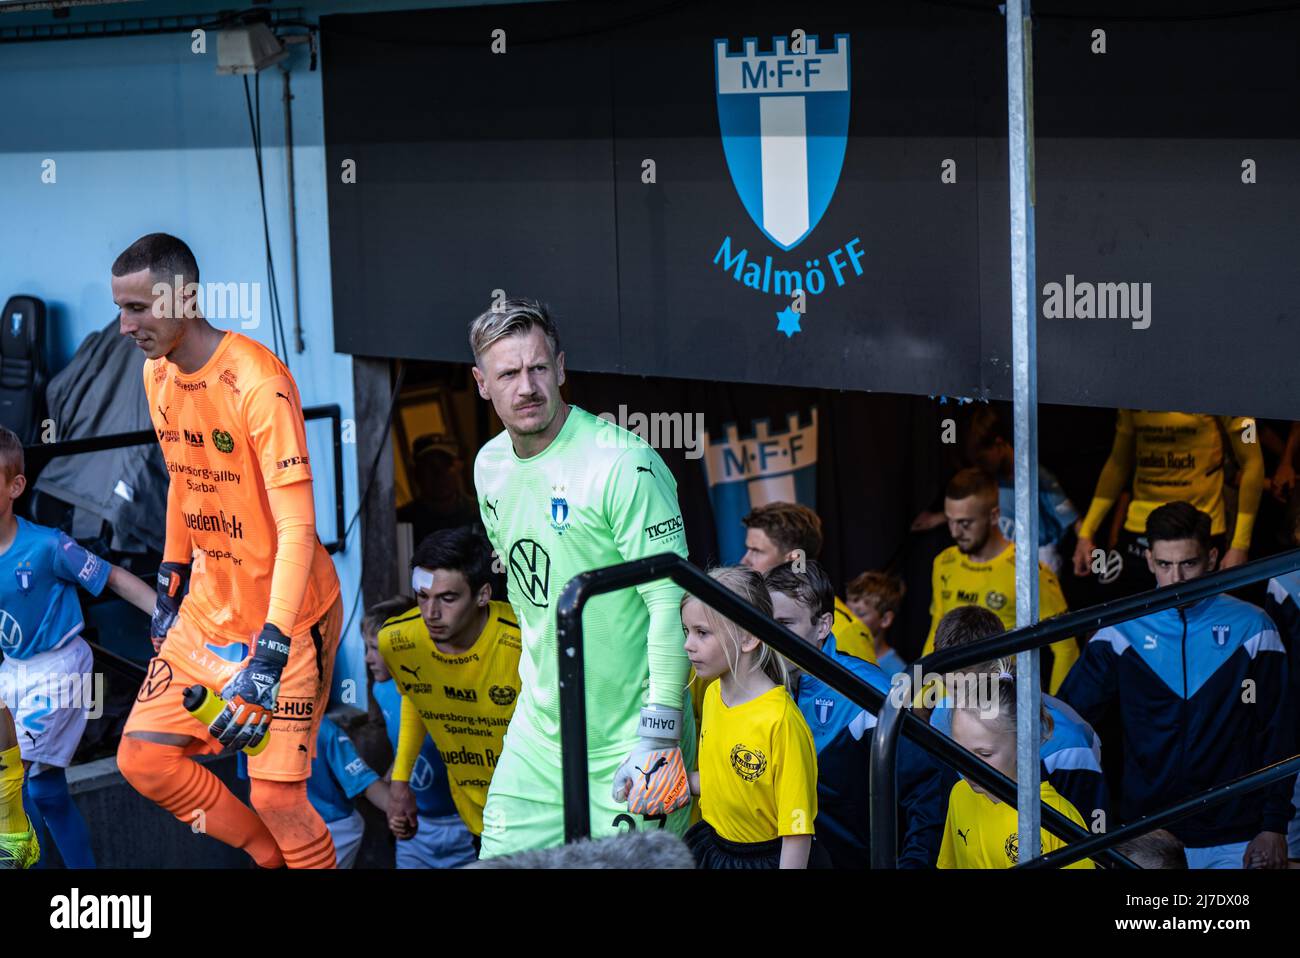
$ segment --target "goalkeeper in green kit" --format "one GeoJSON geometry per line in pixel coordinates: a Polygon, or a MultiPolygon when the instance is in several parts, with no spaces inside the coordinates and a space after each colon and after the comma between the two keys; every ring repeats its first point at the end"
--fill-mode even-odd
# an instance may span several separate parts
{"type": "MultiPolygon", "coordinates": [[[[565,364],[554,323],[540,303],[508,299],[475,319],[469,329],[479,395],[490,401],[506,428],[479,450],[473,476],[483,523],[508,579],[508,595],[522,631],[519,698],[487,793],[481,855],[485,858],[560,844],[564,837],[555,605],[564,586],[580,572],[669,551],[687,555],[675,480],[656,451],[638,436],[560,399],[565,364]]],[[[596,597],[584,608],[584,633],[589,785],[593,839],[628,829],[667,828],[682,835],[689,823],[687,770],[694,766],[696,733],[685,691],[689,677],[679,613],[682,590],[668,580],[662,580],[596,597]]]]}

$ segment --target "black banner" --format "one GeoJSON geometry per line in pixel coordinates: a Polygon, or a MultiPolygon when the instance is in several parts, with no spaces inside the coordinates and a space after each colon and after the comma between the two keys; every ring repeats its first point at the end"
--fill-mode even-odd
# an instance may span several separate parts
{"type": "MultiPolygon", "coordinates": [[[[500,292],[546,300],[559,318],[571,368],[695,379],[1000,399],[1011,393],[1005,23],[995,5],[756,3],[540,4],[322,18],[336,348],[358,354],[467,361],[466,324],[500,292]]],[[[1295,12],[1175,19],[1125,6],[1109,19],[1038,10],[1033,32],[1040,387],[1042,402],[1300,417],[1289,390],[1260,389],[1280,377],[1294,345],[1300,277],[1292,262],[1300,207],[1295,12]]]]}

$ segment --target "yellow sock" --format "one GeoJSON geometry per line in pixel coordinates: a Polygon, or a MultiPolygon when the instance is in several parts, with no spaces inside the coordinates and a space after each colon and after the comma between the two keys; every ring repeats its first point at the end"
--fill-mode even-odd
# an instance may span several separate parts
{"type": "Polygon", "coordinates": [[[0,752],[0,834],[21,833],[27,832],[30,826],[22,803],[22,789],[24,773],[19,747],[16,745],[11,748],[0,752]]]}

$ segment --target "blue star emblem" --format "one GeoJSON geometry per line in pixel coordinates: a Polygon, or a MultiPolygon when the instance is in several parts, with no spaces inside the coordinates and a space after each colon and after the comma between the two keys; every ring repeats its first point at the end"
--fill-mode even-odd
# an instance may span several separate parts
{"type": "Polygon", "coordinates": [[[792,308],[788,307],[786,309],[776,314],[778,318],[778,331],[786,334],[787,338],[792,337],[794,333],[802,331],[800,325],[800,316],[792,308]]]}

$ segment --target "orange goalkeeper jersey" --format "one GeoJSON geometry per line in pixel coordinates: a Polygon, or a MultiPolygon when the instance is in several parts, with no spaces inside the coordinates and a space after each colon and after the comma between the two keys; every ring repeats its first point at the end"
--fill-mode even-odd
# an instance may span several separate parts
{"type": "MultiPolygon", "coordinates": [[[[278,534],[265,490],[311,479],[304,422],[298,390],[287,368],[264,346],[242,334],[227,332],[209,361],[195,373],[187,375],[165,357],[144,362],[144,382],[154,426],[170,476],[169,527],[184,529],[196,554],[185,610],[226,640],[248,642],[266,622],[278,534]]],[[[290,635],[301,634],[324,615],[340,590],[332,561],[317,537],[306,593],[290,635]]],[[[175,543],[168,543],[169,552],[174,555],[175,543]]]]}

